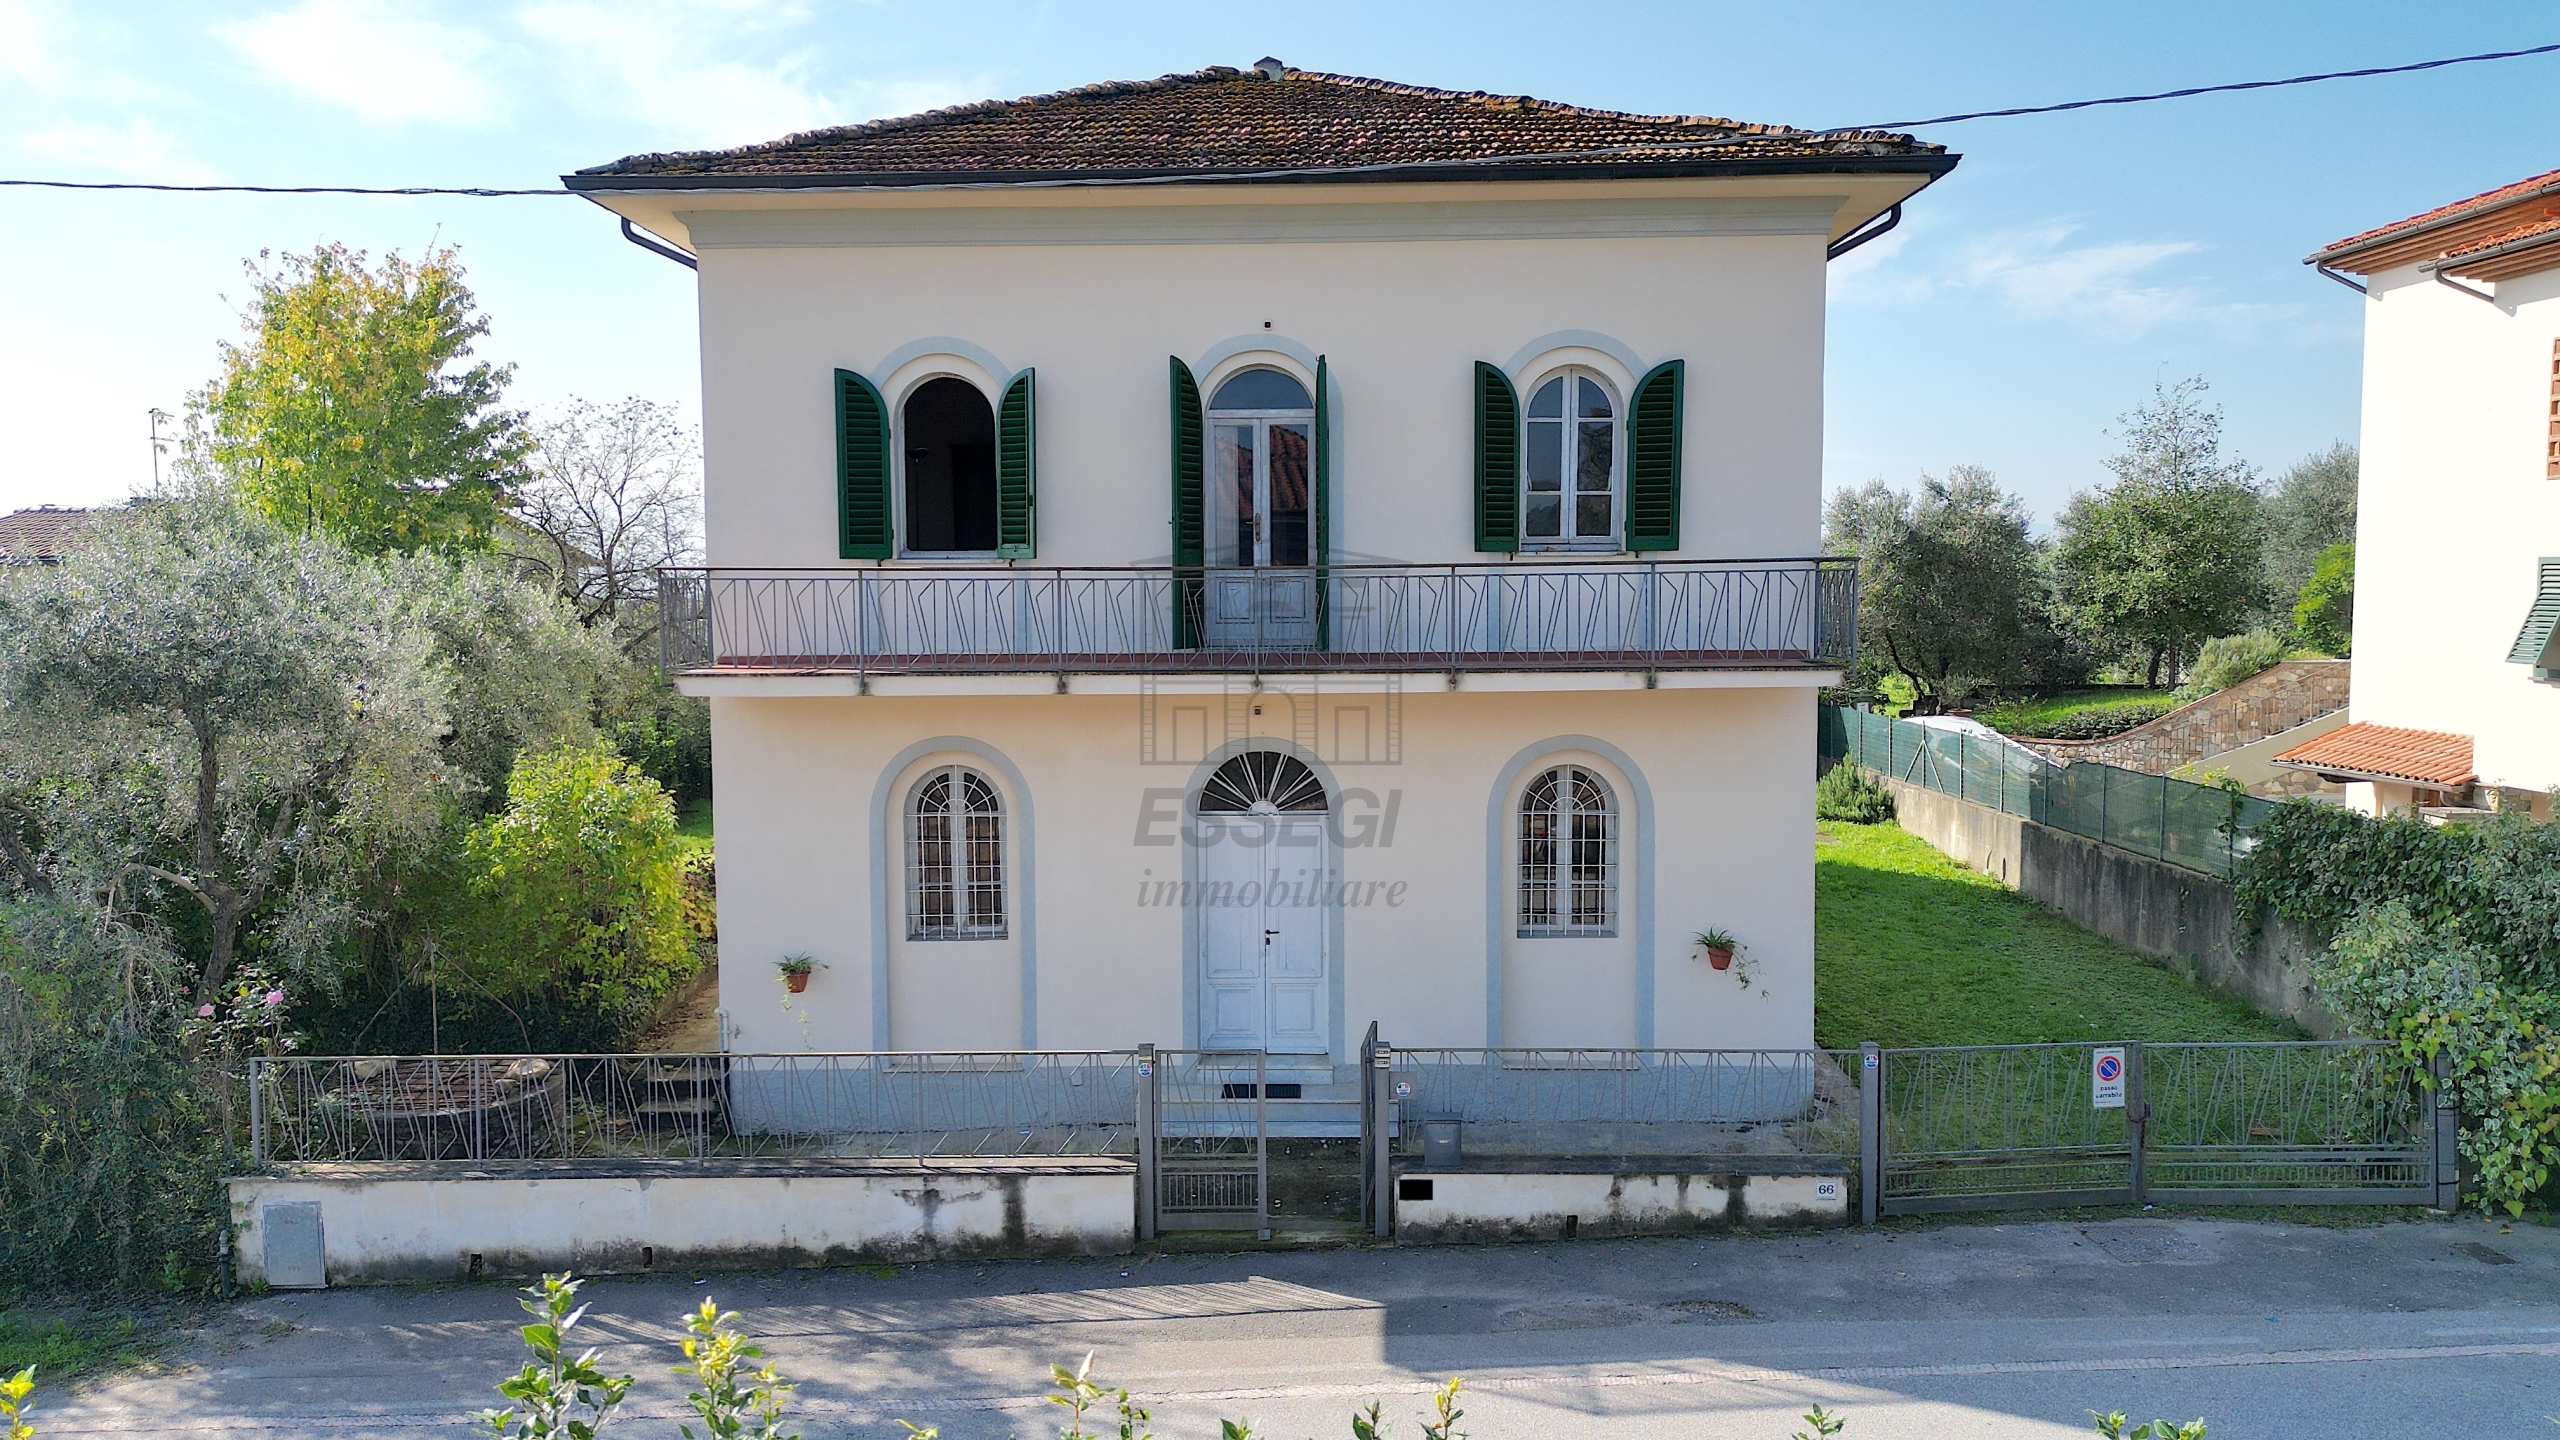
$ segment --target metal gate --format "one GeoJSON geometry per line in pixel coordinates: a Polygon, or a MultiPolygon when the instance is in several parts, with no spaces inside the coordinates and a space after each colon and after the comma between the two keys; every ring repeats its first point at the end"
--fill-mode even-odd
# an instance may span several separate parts
{"type": "Polygon", "coordinates": [[[2455,1206],[2455,1122],[2445,1064],[2439,1058],[2433,1086],[2389,1045],[2359,1041],[2212,1044],[2074,1044],[1881,1050],[1868,1046],[1862,1068],[1875,1083],[1862,1087],[1867,1216],[1966,1210],[2162,1203],[2230,1204],[2401,1204],[2455,1206]],[[2096,1106],[2098,1059],[2119,1050],[2123,1105],[2096,1106]]]}
{"type": "Polygon", "coordinates": [[[1142,1051],[1140,1147],[1147,1173],[1141,1177],[1148,1212],[1142,1215],[1142,1236],[1177,1230],[1249,1230],[1266,1239],[1270,1234],[1267,1090],[1267,1055],[1258,1051],[1142,1051]]]}

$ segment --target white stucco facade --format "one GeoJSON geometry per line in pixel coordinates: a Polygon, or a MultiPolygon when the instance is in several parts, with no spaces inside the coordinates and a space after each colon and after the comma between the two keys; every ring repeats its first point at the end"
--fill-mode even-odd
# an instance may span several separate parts
{"type": "MultiPolygon", "coordinates": [[[[1265,1049],[1345,1063],[1371,1020],[1396,1045],[1803,1047],[1812,1044],[1814,696],[1837,670],[1747,661],[1665,668],[1473,663],[1334,673],[1299,656],[1286,675],[1230,663],[1209,673],[1090,673],[1069,662],[891,674],[814,662],[683,678],[712,703],[725,1043],[737,1051],[1232,1045],[1216,1001],[1238,944],[1275,954],[1265,1049]],[[919,780],[955,765],[983,778],[1001,810],[1002,934],[916,938],[918,847],[910,811],[919,780]],[[1561,766],[1612,807],[1589,845],[1607,911],[1546,935],[1523,914],[1523,793],[1561,766]],[[1197,810],[1211,773],[1243,750],[1282,754],[1322,783],[1321,823],[1256,867],[1214,852],[1197,810]],[[1714,973],[1690,941],[1710,926],[1740,937],[1745,965],[1714,973]],[[820,965],[804,994],[786,995],[773,962],[803,953],[820,965]],[[1209,917],[1250,884],[1255,919],[1209,917]]],[[[1170,554],[1168,359],[1187,367],[1205,398],[1242,370],[1275,370],[1321,396],[1330,518],[1313,540],[1318,563],[1539,566],[1564,556],[1478,552],[1476,366],[1497,366],[1526,404],[1543,379],[1568,371],[1595,379],[1622,415],[1642,375],[1681,361],[1678,548],[1631,555],[1617,539],[1571,553],[1596,573],[1695,560],[1782,561],[1819,551],[1825,246],[1926,183],[1921,175],[1826,174],[1479,183],[657,193],[597,197],[700,261],[709,563],[719,572],[1009,574],[1007,566],[1166,566],[1170,554]],[[905,528],[889,560],[839,558],[838,370],[869,381],[890,413],[892,466],[908,451],[903,407],[925,382],[957,378],[996,404],[1019,375],[1037,373],[1037,558],[911,556],[905,528]]]]}
{"type": "MultiPolygon", "coordinates": [[[[2359,722],[2470,735],[2480,787],[2509,792],[2547,792],[2560,785],[2560,687],[2507,657],[2536,598],[2539,561],[2560,554],[2560,480],[2545,478],[2554,402],[2555,339],[2560,339],[2560,269],[2464,286],[2494,293],[2494,302],[2464,294],[2412,265],[2368,276],[2351,717],[2359,722]]],[[[2406,787],[2358,785],[2364,804],[2407,804],[2406,787]]],[[[2507,801],[2549,815],[2549,801],[2521,794],[2507,801]]]]}

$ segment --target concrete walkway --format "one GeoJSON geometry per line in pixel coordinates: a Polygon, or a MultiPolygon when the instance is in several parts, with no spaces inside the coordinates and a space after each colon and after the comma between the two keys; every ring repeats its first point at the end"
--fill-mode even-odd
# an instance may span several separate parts
{"type": "MultiPolygon", "coordinates": [[[[807,1436],[902,1436],[894,1417],[935,1425],[950,1439],[1056,1433],[1056,1410],[1040,1402],[1047,1363],[1094,1353],[1097,1374],[1152,1403],[1158,1435],[1215,1437],[1215,1416],[1248,1416],[1263,1437],[1344,1436],[1353,1405],[1374,1396],[1410,1418],[1440,1376],[1466,1376],[1464,1431],[1483,1440],[1511,1437],[1785,1437],[1814,1401],[1849,1415],[1848,1439],[2084,1436],[2090,1408],[2209,1418],[2214,1438],[2544,1434],[2560,1408],[2560,1231],[2471,1220],[2402,1222],[2336,1229],[2256,1222],[2144,1219],[2090,1223],[1960,1223],[1922,1229],[1460,1249],[1358,1250],[939,1265],[875,1274],[849,1271],[597,1280],[588,1330],[610,1367],[640,1375],[633,1408],[607,1435],[674,1436],[684,1388],[669,1376],[678,1316],[707,1295],[738,1311],[802,1388],[793,1415],[807,1436]]],[[[458,1434],[520,1360],[513,1292],[491,1286],[280,1294],[237,1304],[171,1372],[109,1382],[44,1407],[39,1434],[300,1437],[458,1434]]]]}

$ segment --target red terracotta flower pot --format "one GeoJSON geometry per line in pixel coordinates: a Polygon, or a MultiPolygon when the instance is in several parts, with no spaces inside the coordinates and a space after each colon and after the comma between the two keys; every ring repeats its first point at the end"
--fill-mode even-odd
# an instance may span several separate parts
{"type": "Polygon", "coordinates": [[[1718,971],[1728,970],[1734,958],[1734,950],[1730,947],[1708,947],[1706,951],[1707,957],[1712,968],[1718,971]]]}
{"type": "Polygon", "coordinates": [[[808,985],[810,977],[809,972],[785,973],[784,980],[789,992],[794,994],[803,993],[808,985]]]}

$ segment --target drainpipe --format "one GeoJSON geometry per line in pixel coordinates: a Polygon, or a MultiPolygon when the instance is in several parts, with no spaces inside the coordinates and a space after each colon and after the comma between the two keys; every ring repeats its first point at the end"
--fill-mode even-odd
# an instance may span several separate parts
{"type": "Polygon", "coordinates": [[[1896,203],[1880,217],[1876,217],[1826,248],[1826,261],[1835,260],[1895,228],[1902,218],[1903,204],[1896,203]]]}
{"type": "Polygon", "coordinates": [[[2441,267],[2444,262],[2440,261],[2423,267],[2437,283],[2462,294],[2496,306],[2498,302],[2493,293],[2474,288],[2451,279],[2441,267]]]}
{"type": "Polygon", "coordinates": [[[637,246],[689,268],[698,270],[698,263],[694,257],[661,242],[637,230],[628,218],[622,218],[621,223],[621,232],[624,238],[637,246]]]}
{"type": "Polygon", "coordinates": [[[2360,295],[2369,294],[2368,285],[2328,265],[2315,263],[2315,268],[2319,274],[2353,290],[2360,295]]]}

